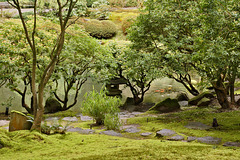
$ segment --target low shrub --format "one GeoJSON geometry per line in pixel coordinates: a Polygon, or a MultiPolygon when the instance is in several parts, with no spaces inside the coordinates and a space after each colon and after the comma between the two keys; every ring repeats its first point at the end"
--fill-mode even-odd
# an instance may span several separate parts
{"type": "Polygon", "coordinates": [[[109,39],[115,36],[117,32],[117,28],[115,24],[113,22],[106,20],[101,21],[97,20],[89,20],[91,21],[87,21],[84,25],[86,32],[87,32],[93,37],[100,39],[109,39]]]}
{"type": "Polygon", "coordinates": [[[120,120],[118,114],[107,114],[105,115],[104,124],[107,128],[107,130],[119,130],[119,128],[121,124],[120,125],[120,120]]]}
{"type": "Polygon", "coordinates": [[[84,115],[87,115],[92,117],[96,120],[96,124],[100,125],[106,123],[110,128],[115,125],[119,123],[117,118],[119,110],[118,106],[119,107],[121,103],[120,99],[119,99],[115,97],[108,97],[104,91],[102,90],[101,89],[100,93],[93,91],[85,95],[85,99],[82,104],[81,110],[84,115]]]}

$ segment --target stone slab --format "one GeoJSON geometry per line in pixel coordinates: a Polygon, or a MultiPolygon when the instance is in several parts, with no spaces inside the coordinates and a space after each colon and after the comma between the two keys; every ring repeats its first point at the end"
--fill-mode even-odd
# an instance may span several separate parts
{"type": "Polygon", "coordinates": [[[175,134],[176,134],[176,132],[168,129],[163,129],[159,131],[156,133],[156,136],[161,136],[159,137],[167,136],[171,136],[175,134]]]}
{"type": "Polygon", "coordinates": [[[73,122],[77,122],[78,120],[78,118],[76,117],[65,117],[61,120],[73,122]]]}
{"type": "Polygon", "coordinates": [[[144,133],[139,134],[144,137],[147,137],[153,134],[150,132],[146,132],[144,133]]]}
{"type": "Polygon", "coordinates": [[[222,139],[220,138],[213,137],[209,136],[205,137],[201,137],[197,138],[197,141],[202,143],[211,144],[220,144],[222,139]]]}
{"type": "Polygon", "coordinates": [[[207,125],[200,122],[190,122],[184,127],[191,129],[206,130],[212,128],[212,127],[207,125]]]}
{"type": "Polygon", "coordinates": [[[175,141],[180,141],[184,140],[184,137],[180,135],[178,135],[168,138],[168,140],[175,141]]]}
{"type": "Polygon", "coordinates": [[[228,147],[240,147],[240,142],[225,142],[223,145],[223,146],[228,147]]]}
{"type": "Polygon", "coordinates": [[[123,131],[130,133],[137,133],[141,131],[141,130],[136,127],[130,127],[126,129],[123,131]]]}
{"type": "Polygon", "coordinates": [[[99,133],[102,134],[113,136],[120,136],[121,138],[122,134],[117,132],[116,132],[112,130],[106,130],[108,131],[103,131],[99,133]]]}

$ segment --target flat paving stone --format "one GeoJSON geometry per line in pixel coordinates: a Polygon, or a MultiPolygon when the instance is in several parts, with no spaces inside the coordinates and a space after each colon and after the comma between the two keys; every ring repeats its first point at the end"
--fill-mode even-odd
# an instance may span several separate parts
{"type": "Polygon", "coordinates": [[[70,128],[66,130],[69,132],[77,132],[83,130],[82,128],[77,127],[75,128],[70,128]]]}
{"type": "Polygon", "coordinates": [[[180,141],[184,140],[184,137],[180,135],[178,135],[168,138],[168,140],[175,141],[180,141]]]}
{"type": "Polygon", "coordinates": [[[78,120],[78,118],[76,117],[65,117],[61,120],[73,122],[77,122],[78,120]]]}
{"type": "Polygon", "coordinates": [[[223,146],[228,147],[240,147],[240,142],[225,142],[223,145],[223,146]]]}
{"type": "Polygon", "coordinates": [[[197,138],[197,141],[202,143],[211,144],[220,144],[222,139],[220,138],[213,137],[209,136],[205,137],[201,137],[197,138]]]}
{"type": "Polygon", "coordinates": [[[184,127],[191,129],[206,130],[212,128],[212,127],[207,125],[200,122],[190,122],[184,127]]]}
{"type": "Polygon", "coordinates": [[[156,133],[156,136],[161,136],[159,137],[167,136],[171,136],[175,134],[176,134],[176,132],[172,130],[168,129],[163,129],[159,131],[156,133]]]}
{"type": "Polygon", "coordinates": [[[123,131],[130,133],[137,133],[141,131],[141,130],[136,127],[130,127],[126,129],[123,131]]]}
{"type": "Polygon", "coordinates": [[[89,129],[84,129],[77,127],[75,128],[70,128],[66,130],[69,132],[77,132],[81,134],[91,134],[95,133],[95,130],[89,129]]]}
{"type": "Polygon", "coordinates": [[[144,133],[139,134],[144,137],[147,137],[153,134],[150,132],[146,132],[144,133]]]}
{"type": "Polygon", "coordinates": [[[187,141],[189,142],[197,140],[198,137],[189,136],[188,138],[187,136],[187,141]]]}
{"type": "Polygon", "coordinates": [[[106,130],[108,131],[103,131],[99,133],[102,134],[113,136],[120,136],[121,138],[122,134],[117,132],[116,132],[112,130],[106,130]]]}
{"type": "Polygon", "coordinates": [[[0,120],[0,126],[4,126],[9,124],[11,122],[7,120],[0,120]]]}
{"type": "Polygon", "coordinates": [[[81,121],[92,121],[94,119],[92,117],[86,116],[80,116],[81,121]]]}
{"type": "Polygon", "coordinates": [[[57,117],[49,117],[44,120],[46,121],[50,121],[59,120],[61,118],[57,117]]]}

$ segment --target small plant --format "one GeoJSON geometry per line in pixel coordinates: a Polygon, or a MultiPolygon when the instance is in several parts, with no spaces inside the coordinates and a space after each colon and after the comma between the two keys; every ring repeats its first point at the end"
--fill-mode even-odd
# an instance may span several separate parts
{"type": "Polygon", "coordinates": [[[120,120],[118,114],[107,114],[105,115],[104,124],[107,128],[107,130],[119,130],[119,128],[121,124],[120,125],[120,120]]]}
{"type": "Polygon", "coordinates": [[[62,121],[63,120],[59,119],[60,120],[54,119],[51,125],[48,125],[46,121],[41,125],[41,132],[48,135],[53,134],[65,134],[67,129],[70,124],[70,122],[69,122],[64,126],[62,125],[62,121]]]}
{"type": "MultiPolygon", "coordinates": [[[[106,94],[102,89],[99,94],[95,91],[90,92],[90,93],[85,95],[85,100],[83,101],[81,110],[83,114],[91,116],[96,120],[96,124],[98,125],[105,124],[105,123],[110,124],[110,123],[111,119],[113,121],[117,121],[117,118],[114,119],[117,115],[119,111],[118,105],[119,107],[121,103],[119,98],[114,97],[110,97],[106,96],[106,94]],[[107,118],[107,119],[104,118],[108,117],[107,118]],[[112,116],[114,117],[110,117],[111,116],[112,116]]],[[[116,122],[111,122],[112,123],[116,124],[116,122]]]]}

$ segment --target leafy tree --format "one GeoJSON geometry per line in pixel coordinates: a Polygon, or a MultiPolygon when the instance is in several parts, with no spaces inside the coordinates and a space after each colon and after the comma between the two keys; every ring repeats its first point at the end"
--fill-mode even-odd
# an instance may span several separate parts
{"type": "Polygon", "coordinates": [[[58,16],[59,28],[58,37],[54,42],[54,46],[49,52],[49,62],[44,68],[43,72],[39,74],[37,71],[37,66],[39,59],[37,47],[39,43],[36,43],[36,36],[38,32],[37,27],[37,0],[34,1],[34,8],[33,23],[31,27],[29,25],[23,17],[21,9],[21,5],[18,0],[8,0],[8,3],[18,10],[19,15],[21,20],[25,35],[27,41],[29,46],[30,46],[32,55],[31,56],[32,64],[31,71],[32,69],[31,76],[31,90],[33,97],[33,106],[34,120],[33,124],[32,129],[41,130],[41,123],[44,110],[43,102],[44,92],[45,87],[49,80],[54,70],[56,64],[61,54],[64,44],[66,31],[70,24],[69,21],[72,12],[78,0],[57,0],[57,4],[58,8],[57,7],[59,18],[58,16]],[[41,78],[39,82],[37,88],[37,83],[36,81],[37,75],[41,78]],[[63,15],[63,10],[67,10],[67,14],[63,15]]]}
{"type": "Polygon", "coordinates": [[[184,85],[185,88],[193,95],[197,95],[200,93],[196,88],[191,81],[191,76],[190,72],[193,70],[191,58],[190,58],[193,52],[193,33],[192,27],[195,25],[190,14],[188,13],[195,1],[181,2],[182,6],[176,1],[159,1],[150,0],[146,2],[146,8],[143,12],[137,19],[135,23],[132,27],[128,36],[133,43],[132,47],[138,50],[142,50],[153,54],[157,56],[158,58],[156,65],[160,72],[164,73],[167,76],[174,79],[178,82],[184,85]]]}
{"type": "Polygon", "coordinates": [[[198,10],[194,13],[201,16],[196,16],[196,21],[201,25],[195,28],[195,45],[196,51],[193,57],[193,61],[197,62],[195,66],[194,66],[198,72],[204,76],[209,80],[216,92],[218,100],[221,105],[223,109],[229,109],[231,106],[227,98],[228,88],[229,86],[230,90],[231,100],[234,104],[235,101],[234,96],[234,85],[236,78],[239,73],[240,59],[239,61],[240,52],[239,43],[240,37],[239,18],[240,18],[238,2],[234,1],[208,1],[202,0],[198,5],[198,10]]]}
{"type": "Polygon", "coordinates": [[[77,102],[78,95],[80,90],[82,86],[92,74],[91,70],[93,70],[95,66],[95,61],[97,61],[99,54],[103,54],[104,50],[102,46],[98,42],[92,38],[86,35],[77,34],[77,36],[69,37],[70,38],[67,43],[64,47],[61,59],[57,63],[55,71],[53,75],[53,82],[57,86],[53,88],[53,93],[56,98],[63,104],[62,110],[67,110],[73,107],[77,102]],[[59,88],[58,85],[63,78],[64,83],[63,88],[64,96],[61,97],[60,94],[63,92],[57,92],[59,88]],[[74,99],[72,103],[68,104],[69,100],[70,92],[71,90],[76,92],[72,95],[74,95],[74,99]]]}
{"type": "Polygon", "coordinates": [[[153,62],[155,58],[153,54],[151,54],[143,52],[137,52],[134,50],[132,50],[126,46],[122,47],[118,46],[115,44],[111,44],[110,47],[110,55],[102,57],[106,60],[103,63],[102,70],[106,72],[104,73],[100,73],[106,76],[102,78],[108,81],[115,78],[120,78],[126,80],[126,86],[129,87],[133,96],[134,102],[136,105],[141,103],[144,99],[145,94],[150,88],[152,81],[158,77],[159,75],[156,71],[155,67],[153,62]]]}
{"type": "Polygon", "coordinates": [[[154,54],[158,54],[159,58],[160,70],[181,83],[186,83],[185,87],[194,95],[198,93],[189,82],[191,81],[189,71],[195,70],[204,78],[210,82],[215,90],[219,102],[224,109],[231,108],[227,98],[227,89],[225,81],[229,81],[230,92],[232,101],[234,101],[234,85],[235,79],[238,73],[239,61],[239,34],[239,8],[236,1],[207,1],[203,0],[199,1],[181,1],[149,0],[146,4],[146,13],[140,16],[130,35],[130,38],[134,43],[133,47],[140,50],[145,50],[154,54]]]}

